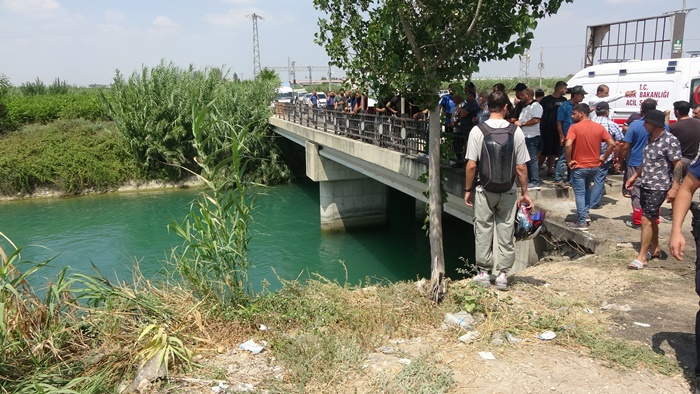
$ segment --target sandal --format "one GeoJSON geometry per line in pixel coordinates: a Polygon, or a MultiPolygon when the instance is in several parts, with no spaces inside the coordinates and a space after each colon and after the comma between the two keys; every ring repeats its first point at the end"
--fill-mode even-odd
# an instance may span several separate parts
{"type": "Polygon", "coordinates": [[[650,251],[647,251],[646,256],[647,261],[651,261],[653,259],[659,259],[664,260],[668,257],[666,253],[664,251],[660,251],[660,253],[656,255],[652,255],[650,251]]]}
{"type": "Polygon", "coordinates": [[[647,265],[643,263],[638,260],[635,259],[627,265],[627,268],[633,270],[641,270],[645,268],[646,266],[647,265]]]}

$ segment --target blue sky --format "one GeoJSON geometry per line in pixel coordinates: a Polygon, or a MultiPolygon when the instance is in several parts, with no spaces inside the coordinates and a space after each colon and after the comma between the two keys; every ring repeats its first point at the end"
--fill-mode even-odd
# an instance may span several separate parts
{"type": "MultiPolygon", "coordinates": [[[[39,78],[48,84],[58,77],[73,85],[110,84],[116,69],[127,75],[140,70],[142,65],[154,66],[164,59],[182,67],[224,66],[246,79],[253,76],[253,22],[245,16],[255,13],[265,17],[258,22],[261,63],[263,67],[286,67],[290,58],[297,63],[297,80],[308,78],[307,65],[327,67],[328,59],[323,48],[313,43],[313,34],[318,30],[316,20],[323,15],[316,11],[311,0],[38,0],[0,0],[0,74],[6,75],[16,85],[39,78]]],[[[563,76],[580,70],[583,60],[586,26],[657,15],[682,8],[683,0],[575,0],[573,4],[564,4],[558,14],[542,21],[536,30],[531,52],[530,77],[539,75],[540,46],[543,48],[543,76],[563,76]]],[[[519,60],[482,64],[479,76],[519,76],[519,60]]],[[[683,50],[700,50],[700,29],[692,28],[700,23],[700,9],[688,14],[683,50]]],[[[686,0],[688,8],[700,8],[700,0],[686,0]]],[[[327,72],[314,71],[314,80],[327,72]]],[[[287,72],[279,74],[286,81],[287,72]]]]}

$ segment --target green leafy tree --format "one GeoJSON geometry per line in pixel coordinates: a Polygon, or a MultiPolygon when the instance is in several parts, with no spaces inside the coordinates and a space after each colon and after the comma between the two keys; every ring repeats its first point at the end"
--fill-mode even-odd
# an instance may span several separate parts
{"type": "Polygon", "coordinates": [[[431,109],[429,140],[429,206],[432,294],[437,298],[443,291],[442,282],[445,272],[442,238],[440,178],[440,123],[437,103],[441,83],[461,79],[477,71],[480,61],[509,59],[529,48],[538,20],[557,12],[562,3],[574,0],[313,0],[315,7],[328,15],[328,19],[319,19],[320,33],[316,33],[316,41],[325,48],[334,63],[345,69],[350,79],[381,93],[393,90],[410,91],[420,106],[431,109]]]}
{"type": "Polygon", "coordinates": [[[274,72],[276,71],[267,68],[263,68],[260,72],[256,78],[265,81],[276,81],[279,83],[280,80],[278,75],[274,72]]]}
{"type": "Polygon", "coordinates": [[[9,92],[11,90],[12,86],[8,77],[4,74],[0,74],[0,135],[5,133],[8,130],[12,128],[8,123],[7,118],[8,113],[6,105],[3,99],[9,92]]]}
{"type": "Polygon", "coordinates": [[[12,87],[12,85],[10,82],[9,78],[4,74],[0,74],[0,98],[1,98],[9,93],[12,87]]]}

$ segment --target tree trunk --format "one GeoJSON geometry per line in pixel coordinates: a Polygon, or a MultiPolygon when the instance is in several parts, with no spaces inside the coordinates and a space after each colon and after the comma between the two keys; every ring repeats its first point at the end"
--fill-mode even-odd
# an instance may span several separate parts
{"type": "Polygon", "coordinates": [[[436,299],[441,289],[441,284],[445,274],[445,267],[443,247],[442,224],[442,215],[443,207],[441,193],[441,186],[440,163],[441,156],[440,152],[441,142],[441,121],[440,116],[439,105],[430,111],[429,132],[429,170],[428,184],[429,196],[428,200],[429,206],[429,235],[431,254],[431,281],[433,292],[436,299]]]}

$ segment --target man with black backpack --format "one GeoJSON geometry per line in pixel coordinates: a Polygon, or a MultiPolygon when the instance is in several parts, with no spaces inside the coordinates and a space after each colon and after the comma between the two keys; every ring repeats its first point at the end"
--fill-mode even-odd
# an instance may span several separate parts
{"type": "Polygon", "coordinates": [[[469,134],[467,145],[466,160],[465,204],[474,207],[474,225],[476,249],[476,264],[479,272],[472,281],[487,287],[491,285],[490,275],[494,268],[497,276],[495,282],[497,290],[508,290],[507,274],[515,262],[515,241],[513,235],[516,207],[522,204],[532,209],[532,202],[529,196],[527,186],[527,163],[530,159],[522,130],[505,119],[508,96],[503,92],[497,91],[490,94],[488,98],[489,119],[473,128],[469,134]],[[521,189],[519,198],[515,186],[516,175],[521,189]],[[479,174],[479,185],[475,184],[477,169],[479,174]],[[494,231],[497,244],[494,248],[494,231]]]}

